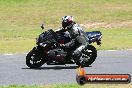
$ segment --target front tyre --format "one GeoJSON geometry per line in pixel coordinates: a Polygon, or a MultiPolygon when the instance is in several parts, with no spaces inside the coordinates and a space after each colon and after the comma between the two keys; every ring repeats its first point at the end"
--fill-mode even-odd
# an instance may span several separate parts
{"type": "Polygon", "coordinates": [[[45,62],[41,55],[34,49],[33,49],[27,54],[26,59],[26,65],[31,68],[38,68],[42,66],[45,62]]]}
{"type": "Polygon", "coordinates": [[[97,56],[97,51],[95,47],[91,45],[88,45],[82,52],[82,54],[80,58],[80,62],[79,60],[78,63],[75,63],[80,66],[81,64],[82,67],[86,67],[92,64],[95,60],[97,56]]]}

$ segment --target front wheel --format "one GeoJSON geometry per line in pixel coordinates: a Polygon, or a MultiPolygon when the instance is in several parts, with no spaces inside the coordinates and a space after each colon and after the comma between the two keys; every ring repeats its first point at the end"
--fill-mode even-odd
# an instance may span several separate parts
{"type": "Polygon", "coordinates": [[[80,57],[80,62],[79,60],[76,64],[80,66],[80,65],[84,67],[86,67],[92,64],[95,60],[97,56],[97,51],[95,47],[91,45],[89,45],[82,51],[82,55],[80,57]]]}
{"type": "Polygon", "coordinates": [[[33,49],[27,54],[26,59],[26,65],[31,68],[38,68],[42,66],[45,62],[45,61],[39,53],[34,49],[33,49]]]}

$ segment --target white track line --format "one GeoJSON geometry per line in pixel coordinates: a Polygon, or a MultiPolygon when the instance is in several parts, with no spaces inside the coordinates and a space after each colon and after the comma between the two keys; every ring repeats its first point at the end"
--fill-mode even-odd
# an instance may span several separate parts
{"type": "Polygon", "coordinates": [[[117,50],[106,50],[104,51],[109,51],[113,52],[114,51],[119,51],[117,50]]]}
{"type": "Polygon", "coordinates": [[[2,54],[5,55],[16,55],[14,54],[10,54],[6,53],[8,54],[2,54]]]}

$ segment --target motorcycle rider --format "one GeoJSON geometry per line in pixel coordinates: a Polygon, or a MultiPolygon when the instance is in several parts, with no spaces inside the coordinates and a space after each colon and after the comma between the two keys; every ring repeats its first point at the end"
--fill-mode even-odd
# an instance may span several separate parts
{"type": "Polygon", "coordinates": [[[83,30],[78,24],[74,21],[72,16],[65,16],[63,17],[62,18],[62,28],[61,29],[56,31],[56,33],[60,33],[63,32],[61,33],[68,31],[70,35],[71,39],[71,41],[65,44],[59,44],[60,47],[65,48],[69,48],[70,49],[74,47],[77,48],[73,51],[72,55],[76,62],[77,61],[82,61],[79,59],[82,53],[81,52],[87,45],[87,38],[84,31],[83,30]]]}

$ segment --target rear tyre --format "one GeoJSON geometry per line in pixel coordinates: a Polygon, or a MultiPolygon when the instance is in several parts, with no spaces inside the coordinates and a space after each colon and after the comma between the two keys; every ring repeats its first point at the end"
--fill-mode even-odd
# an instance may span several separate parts
{"type": "Polygon", "coordinates": [[[81,54],[79,61],[76,63],[79,67],[81,64],[82,67],[86,67],[92,64],[95,60],[97,56],[97,51],[95,47],[91,45],[88,45],[82,52],[82,56],[81,54]]]}
{"type": "Polygon", "coordinates": [[[45,62],[44,58],[41,58],[43,57],[39,54],[41,53],[39,53],[34,49],[33,49],[27,54],[26,59],[26,65],[31,68],[38,68],[42,66],[45,62]]]}

